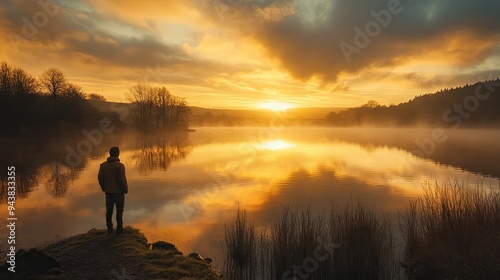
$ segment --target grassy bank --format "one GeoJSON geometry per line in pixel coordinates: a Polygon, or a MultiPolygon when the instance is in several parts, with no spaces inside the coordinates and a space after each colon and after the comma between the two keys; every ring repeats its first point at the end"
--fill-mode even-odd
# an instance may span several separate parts
{"type": "Polygon", "coordinates": [[[439,279],[500,279],[500,191],[481,187],[472,188],[455,185],[448,185],[444,187],[432,186],[425,187],[423,195],[410,203],[407,209],[400,210],[400,221],[391,221],[385,216],[374,210],[353,202],[344,208],[333,206],[330,215],[314,216],[308,211],[284,209],[271,228],[263,232],[257,232],[248,219],[244,211],[239,211],[234,221],[225,227],[225,262],[224,273],[229,280],[266,279],[439,279]],[[393,224],[399,222],[399,232],[394,232],[393,224]],[[397,235],[401,235],[403,240],[395,239],[397,235]]]}
{"type": "Polygon", "coordinates": [[[113,234],[106,234],[105,230],[99,230],[93,229],[86,233],[67,238],[42,248],[43,253],[51,257],[60,264],[60,268],[54,268],[42,274],[34,271],[28,272],[37,265],[30,263],[24,263],[27,259],[17,261],[16,278],[7,278],[15,275],[13,273],[2,271],[0,275],[0,279],[130,279],[138,280],[143,279],[167,279],[171,280],[178,279],[187,280],[196,279],[217,280],[222,279],[219,274],[207,262],[196,260],[180,254],[174,250],[151,250],[145,237],[138,229],[127,227],[125,233],[119,235],[113,234]]]}

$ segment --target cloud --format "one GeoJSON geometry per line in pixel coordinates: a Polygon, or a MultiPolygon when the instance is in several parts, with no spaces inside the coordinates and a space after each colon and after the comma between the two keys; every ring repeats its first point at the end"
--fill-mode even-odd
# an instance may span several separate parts
{"type": "Polygon", "coordinates": [[[50,66],[59,67],[68,77],[82,85],[86,91],[99,92],[117,101],[127,88],[153,71],[157,80],[202,107],[205,99],[211,105],[244,107],[258,99],[294,100],[308,107],[320,102],[324,106],[356,106],[373,99],[386,103],[396,103],[406,100],[413,95],[470,82],[470,78],[485,72],[497,74],[500,31],[500,21],[495,13],[500,7],[500,2],[489,0],[480,1],[452,0],[435,1],[425,0],[413,1],[401,0],[398,9],[402,12],[392,15],[389,23],[364,46],[355,45],[356,27],[364,33],[367,23],[375,24],[373,13],[379,13],[395,0],[191,0],[153,1],[43,0],[35,2],[27,0],[5,0],[0,5],[0,57],[10,63],[37,75],[50,66]],[[348,61],[339,46],[343,42],[357,48],[348,61]],[[405,90],[408,86],[413,87],[411,93],[405,90]]]}
{"type": "MultiPolygon", "coordinates": [[[[127,86],[143,79],[148,79],[152,82],[189,85],[194,86],[203,84],[208,79],[221,73],[233,74],[249,70],[244,63],[227,63],[196,52],[196,41],[191,48],[185,48],[189,42],[181,44],[173,42],[150,26],[156,26],[155,20],[168,10],[167,14],[185,10],[186,6],[179,1],[159,6],[149,2],[139,7],[134,0],[117,3],[85,2],[70,2],[60,5],[49,0],[45,1],[55,13],[47,16],[47,21],[42,25],[36,25],[31,18],[36,14],[47,14],[41,5],[31,5],[29,0],[13,0],[2,3],[0,12],[3,16],[1,30],[5,34],[16,34],[4,37],[1,51],[9,54],[8,62],[29,65],[27,71],[38,74],[50,66],[60,67],[64,72],[85,84],[89,85],[86,89],[92,92],[98,92],[106,85],[128,82],[119,91],[124,92],[127,86]],[[149,25],[141,25],[139,18],[149,21],[149,25]],[[132,16],[127,18],[125,13],[127,9],[132,16]],[[36,59],[37,65],[29,63],[36,59]],[[85,72],[85,79],[80,77],[85,72]]],[[[213,46],[218,43],[214,39],[213,46]]],[[[202,35],[199,42],[206,36],[202,35]]]]}
{"type": "Polygon", "coordinates": [[[329,1],[317,0],[312,1],[290,0],[288,1],[246,1],[224,13],[220,26],[231,26],[228,22],[236,22],[235,26],[244,34],[253,34],[266,49],[269,55],[279,61],[280,65],[298,79],[307,80],[315,76],[327,81],[335,81],[343,73],[355,73],[372,67],[381,68],[392,68],[412,59],[438,60],[460,66],[468,66],[480,63],[491,55],[492,50],[497,46],[500,35],[500,19],[495,12],[500,9],[500,2],[491,0],[485,1],[432,1],[428,0],[416,1],[378,0],[362,1],[334,0],[329,1]],[[260,11],[280,6],[285,7],[293,6],[294,12],[285,13],[279,20],[272,20],[262,16],[260,11]],[[370,42],[363,46],[355,44],[356,27],[366,34],[366,26],[371,22],[378,26],[379,31],[374,27],[369,27],[372,33],[378,35],[366,39],[370,42]],[[389,3],[395,3],[398,12],[391,15],[385,28],[375,21],[373,13],[379,14],[382,19],[381,10],[388,10],[389,3]],[[344,42],[354,47],[359,51],[350,55],[350,63],[346,58],[339,46],[344,42]]]}
{"type": "Polygon", "coordinates": [[[143,26],[152,27],[154,26],[154,22],[168,19],[172,21],[184,21],[187,19],[191,20],[197,18],[199,13],[192,1],[178,0],[161,1],[149,0],[140,1],[130,0],[108,0],[104,1],[94,0],[88,0],[87,2],[93,11],[103,16],[117,18],[121,19],[122,21],[135,22],[143,26]]]}
{"type": "Polygon", "coordinates": [[[191,59],[178,45],[165,43],[146,28],[140,27],[124,21],[106,19],[90,10],[68,6],[60,6],[52,5],[55,14],[48,16],[47,24],[38,27],[35,21],[30,20],[28,15],[33,15],[44,11],[41,6],[29,5],[27,0],[18,0],[11,6],[6,18],[10,27],[10,32],[26,38],[33,43],[38,44],[35,49],[29,50],[33,52],[51,51],[46,48],[51,47],[53,51],[60,53],[69,57],[77,55],[84,55],[89,59],[129,67],[143,67],[155,65],[165,66],[178,64],[191,59]],[[30,33],[34,36],[24,36],[30,33]],[[30,23],[25,23],[27,18],[30,23]]]}

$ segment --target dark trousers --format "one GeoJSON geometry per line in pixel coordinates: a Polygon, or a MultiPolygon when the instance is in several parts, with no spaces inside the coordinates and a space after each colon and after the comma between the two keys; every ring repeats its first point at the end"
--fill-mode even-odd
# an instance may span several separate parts
{"type": "Polygon", "coordinates": [[[123,227],[123,221],[122,216],[123,218],[124,204],[125,197],[124,193],[106,193],[106,222],[108,229],[113,228],[112,218],[114,205],[116,204],[116,215],[117,229],[122,229],[123,227]]]}

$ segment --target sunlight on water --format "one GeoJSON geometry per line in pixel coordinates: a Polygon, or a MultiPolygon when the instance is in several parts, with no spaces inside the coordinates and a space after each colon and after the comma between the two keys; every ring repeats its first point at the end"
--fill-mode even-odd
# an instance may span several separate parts
{"type": "MultiPolygon", "coordinates": [[[[150,242],[164,240],[176,243],[183,252],[197,251],[206,256],[213,257],[216,264],[220,264],[221,242],[223,238],[223,224],[233,219],[237,208],[246,209],[253,223],[259,228],[267,228],[284,205],[303,207],[311,206],[312,213],[321,213],[330,208],[332,203],[343,205],[353,198],[397,218],[397,211],[406,207],[409,200],[421,193],[423,184],[428,181],[440,183],[447,180],[473,185],[480,182],[486,185],[498,186],[498,170],[491,167],[498,151],[490,149],[500,140],[499,133],[474,138],[476,142],[469,148],[461,141],[450,140],[429,158],[422,158],[411,152],[415,148],[414,139],[421,136],[403,130],[374,132],[370,135],[366,130],[332,129],[288,129],[261,140],[262,129],[218,129],[202,128],[193,133],[177,136],[151,135],[130,135],[113,139],[74,170],[63,165],[65,153],[56,153],[47,149],[36,159],[44,164],[20,171],[29,182],[19,185],[26,190],[17,202],[18,212],[24,226],[19,232],[20,247],[29,247],[62,236],[78,234],[93,228],[104,228],[104,196],[97,183],[97,173],[100,163],[106,160],[108,146],[119,145],[122,150],[120,157],[126,168],[129,186],[125,204],[125,223],[141,228],[150,242]],[[460,152],[460,161],[455,157],[460,152]]],[[[20,148],[12,147],[9,151],[21,154],[30,149],[26,144],[20,148]]],[[[30,166],[31,158],[25,161],[23,166],[30,166]]]]}
{"type": "Polygon", "coordinates": [[[294,146],[294,145],[285,141],[281,140],[276,140],[272,141],[266,142],[260,145],[260,147],[265,149],[272,150],[280,150],[289,148],[294,146]]]}

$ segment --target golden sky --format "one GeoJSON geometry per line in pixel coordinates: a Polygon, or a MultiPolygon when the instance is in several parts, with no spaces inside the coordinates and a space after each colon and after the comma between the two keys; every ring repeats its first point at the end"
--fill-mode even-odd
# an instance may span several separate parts
{"type": "Polygon", "coordinates": [[[124,93],[140,80],[164,85],[174,94],[185,98],[190,105],[214,108],[262,108],[262,102],[284,102],[296,107],[343,107],[358,106],[372,99],[384,104],[404,102],[417,95],[500,76],[500,1],[435,0],[359,0],[170,0],[166,1],[100,0],[3,0],[0,4],[0,60],[22,68],[34,75],[39,75],[49,67],[59,67],[71,82],[77,83],[88,93],[98,93],[113,101],[126,101],[124,93]]]}

